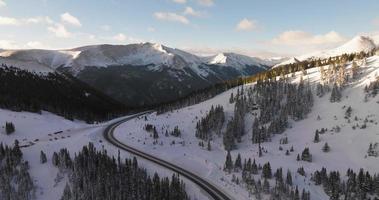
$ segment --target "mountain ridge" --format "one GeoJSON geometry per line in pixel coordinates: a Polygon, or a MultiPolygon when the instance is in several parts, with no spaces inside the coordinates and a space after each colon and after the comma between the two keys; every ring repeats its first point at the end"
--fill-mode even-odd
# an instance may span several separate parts
{"type": "Polygon", "coordinates": [[[281,65],[290,64],[301,61],[312,59],[319,59],[317,58],[324,59],[330,57],[338,56],[343,54],[358,53],[363,51],[366,52],[372,51],[373,49],[378,48],[378,46],[377,41],[374,40],[375,36],[369,36],[357,35],[350,40],[339,46],[335,48],[321,51],[317,51],[315,52],[297,56],[291,58],[285,61],[275,65],[274,67],[280,66],[281,65]]]}

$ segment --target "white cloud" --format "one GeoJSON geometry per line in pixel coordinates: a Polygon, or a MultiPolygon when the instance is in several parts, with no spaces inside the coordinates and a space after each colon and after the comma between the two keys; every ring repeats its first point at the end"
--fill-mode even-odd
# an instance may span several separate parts
{"type": "Polygon", "coordinates": [[[48,27],[47,30],[52,33],[57,37],[62,38],[67,38],[71,37],[72,34],[67,30],[63,24],[60,24],[58,23],[48,27]]]}
{"type": "Polygon", "coordinates": [[[167,12],[156,12],[155,14],[154,12],[154,17],[159,20],[169,21],[182,23],[183,24],[189,24],[189,20],[184,16],[175,13],[167,12]]]}
{"type": "Polygon", "coordinates": [[[46,46],[40,42],[38,41],[29,41],[31,42],[27,42],[26,46],[28,47],[26,48],[39,49],[46,49],[46,46]]]}
{"type": "Polygon", "coordinates": [[[196,11],[191,7],[187,6],[184,11],[183,13],[184,15],[188,15],[198,17],[200,17],[204,14],[200,13],[202,12],[196,11]]]}
{"type": "Polygon", "coordinates": [[[148,30],[150,32],[155,32],[155,28],[153,27],[148,27],[147,31],[148,30]]]}
{"type": "Polygon", "coordinates": [[[6,4],[4,0],[0,0],[0,7],[2,7],[6,6],[6,4]]]}
{"type": "Polygon", "coordinates": [[[188,1],[186,0],[172,0],[173,2],[181,4],[184,4],[188,1]]]}
{"type": "Polygon", "coordinates": [[[282,33],[276,37],[271,40],[272,45],[273,44],[284,45],[293,45],[291,46],[299,45],[321,45],[335,43],[339,43],[345,41],[347,39],[335,31],[331,31],[325,34],[313,35],[307,32],[298,30],[293,30],[295,31],[286,31],[282,33]]]}
{"type": "Polygon", "coordinates": [[[238,31],[246,31],[253,30],[257,28],[257,24],[256,21],[252,20],[250,20],[245,18],[243,19],[237,24],[236,29],[238,31]]]}
{"type": "Polygon", "coordinates": [[[214,5],[214,0],[197,0],[200,5],[209,7],[214,5]]]}
{"type": "Polygon", "coordinates": [[[79,19],[70,14],[70,13],[67,12],[61,15],[61,21],[68,24],[79,27],[83,26],[82,25],[79,20],[79,19]]]}
{"type": "Polygon", "coordinates": [[[126,41],[127,39],[126,35],[125,35],[121,33],[118,34],[114,36],[113,35],[113,39],[117,41],[122,42],[126,41]]]}
{"type": "Polygon", "coordinates": [[[18,18],[6,17],[0,16],[0,25],[18,26],[22,25],[31,24],[39,24],[41,23],[52,24],[53,22],[50,18],[46,16],[44,17],[38,16],[40,17],[35,17],[19,19],[18,18]]]}
{"type": "Polygon", "coordinates": [[[22,20],[24,24],[38,24],[42,23],[51,24],[55,23],[47,16],[43,16],[45,17],[37,16],[39,17],[35,17],[27,18],[22,20]]]}
{"type": "Polygon", "coordinates": [[[11,25],[16,26],[21,24],[20,20],[16,19],[17,18],[4,17],[0,16],[0,25],[11,25]]]}
{"type": "Polygon", "coordinates": [[[7,49],[19,49],[20,47],[16,42],[9,40],[0,40],[0,48],[7,49]]]}

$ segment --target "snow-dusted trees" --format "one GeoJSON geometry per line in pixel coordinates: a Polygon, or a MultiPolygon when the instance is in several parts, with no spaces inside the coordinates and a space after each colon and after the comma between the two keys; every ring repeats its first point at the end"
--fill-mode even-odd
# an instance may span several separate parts
{"type": "Polygon", "coordinates": [[[378,94],[379,90],[379,76],[377,76],[375,81],[371,82],[368,86],[366,86],[364,90],[366,94],[366,99],[371,96],[374,97],[378,94]]]}
{"type": "Polygon", "coordinates": [[[235,139],[233,131],[234,131],[234,124],[232,119],[231,121],[229,121],[227,125],[226,130],[223,136],[223,142],[225,150],[229,150],[228,151],[235,149],[236,147],[235,139]]]}
{"type": "Polygon", "coordinates": [[[212,135],[213,131],[214,132],[219,135],[221,132],[222,127],[225,121],[224,110],[222,106],[218,105],[214,108],[213,104],[210,110],[204,118],[202,118],[197,122],[196,127],[196,137],[203,140],[207,140],[211,139],[212,135]]]}
{"type": "MultiPolygon", "coordinates": [[[[247,189],[251,195],[254,195],[256,199],[262,199],[263,192],[268,199],[279,199],[288,200],[299,199],[310,200],[310,195],[309,191],[303,191],[301,195],[296,185],[293,184],[291,172],[288,171],[285,179],[283,173],[283,168],[277,168],[273,175],[271,166],[269,162],[265,163],[262,168],[261,165],[256,163],[255,158],[252,163],[250,158],[248,160],[244,159],[244,161],[242,165],[242,169],[241,173],[244,184],[247,189]],[[271,181],[269,180],[275,177],[275,181],[271,181]],[[257,175],[260,174],[261,179],[257,175]],[[272,185],[269,183],[274,183],[272,185]]],[[[233,168],[237,169],[236,164],[233,168]]],[[[238,178],[234,178],[234,180],[238,180],[238,178]]],[[[237,172],[240,170],[236,170],[237,172]]]]}
{"type": "Polygon", "coordinates": [[[325,152],[329,152],[330,151],[330,147],[327,142],[326,142],[322,148],[322,151],[325,152]]]}
{"type": "Polygon", "coordinates": [[[312,156],[310,152],[309,148],[305,148],[302,153],[301,156],[301,160],[309,162],[312,162],[312,156]]]}
{"type": "Polygon", "coordinates": [[[379,143],[370,143],[367,153],[368,156],[378,157],[379,155],[379,143]]]}
{"type": "Polygon", "coordinates": [[[40,153],[40,163],[43,164],[47,162],[47,158],[45,153],[42,151],[40,153]]]}
{"type": "Polygon", "coordinates": [[[62,200],[70,200],[72,199],[72,195],[71,190],[69,184],[66,183],[61,199],[62,200]]]}
{"type": "Polygon", "coordinates": [[[372,176],[367,170],[366,172],[362,169],[357,173],[350,169],[347,170],[346,176],[346,180],[341,178],[339,171],[330,171],[329,174],[325,168],[323,168],[319,171],[314,171],[312,178],[316,185],[322,185],[325,192],[331,199],[345,199],[349,200],[358,199],[370,199],[369,196],[374,199],[379,197],[379,176],[375,174],[372,176]]]}
{"type": "Polygon", "coordinates": [[[237,95],[235,97],[234,114],[233,118],[229,121],[228,120],[226,131],[224,134],[223,139],[224,146],[226,150],[231,150],[235,148],[236,146],[236,142],[241,142],[241,137],[246,134],[245,133],[245,116],[247,111],[246,98],[244,94],[244,90],[242,86],[241,90],[238,89],[237,95]]]}
{"type": "Polygon", "coordinates": [[[330,102],[337,102],[341,101],[342,96],[341,92],[341,88],[338,86],[336,85],[338,84],[334,84],[332,90],[330,98],[330,102]]]}
{"type": "Polygon", "coordinates": [[[320,141],[319,134],[318,128],[315,132],[314,140],[313,141],[314,143],[318,143],[320,141]]]}
{"type": "Polygon", "coordinates": [[[5,125],[5,130],[7,135],[11,134],[11,133],[15,132],[15,127],[13,123],[11,122],[6,122],[5,125]]]}
{"type": "Polygon", "coordinates": [[[56,154],[60,161],[64,157],[70,160],[71,165],[61,165],[68,174],[69,180],[69,184],[66,185],[61,200],[85,199],[100,200],[108,199],[145,200],[163,199],[170,200],[175,200],[180,199],[187,200],[189,197],[186,192],[184,183],[179,179],[179,175],[173,174],[172,178],[166,177],[161,178],[155,173],[153,177],[150,177],[145,169],[139,166],[136,158],[121,160],[119,153],[117,158],[107,156],[107,150],[97,151],[91,142],[88,146],[84,146],[72,161],[69,156],[64,156],[66,150],[62,150],[56,154]]]}
{"type": "Polygon", "coordinates": [[[268,162],[264,164],[262,168],[262,177],[265,178],[270,179],[272,176],[271,166],[269,162],[268,162]]]}
{"type": "Polygon", "coordinates": [[[358,65],[356,62],[357,61],[353,61],[351,69],[351,75],[353,79],[357,78],[359,66],[358,65]]]}
{"type": "Polygon", "coordinates": [[[0,145],[0,199],[13,200],[30,200],[34,198],[35,187],[34,186],[33,181],[28,171],[29,167],[28,163],[22,159],[22,153],[19,146],[17,139],[13,147],[5,146],[1,142],[0,145]]]}
{"type": "Polygon", "coordinates": [[[292,183],[292,178],[291,171],[288,170],[287,172],[286,181],[287,184],[292,186],[293,182],[292,183]]]}
{"type": "Polygon", "coordinates": [[[227,153],[225,162],[224,167],[224,171],[226,171],[230,173],[232,171],[233,167],[233,161],[229,150],[227,153]]]}
{"type": "Polygon", "coordinates": [[[313,95],[309,83],[304,83],[304,81],[300,81],[299,85],[287,83],[283,80],[275,81],[277,80],[272,80],[268,81],[258,81],[254,89],[256,93],[255,99],[260,109],[260,115],[254,119],[252,131],[252,143],[258,143],[271,140],[271,135],[283,133],[288,125],[288,118],[291,117],[295,120],[299,120],[304,119],[311,110],[313,103],[313,95]]]}
{"type": "MultiPolygon", "coordinates": [[[[154,139],[158,139],[159,137],[158,130],[157,132],[156,126],[155,126],[151,124],[145,124],[144,129],[148,132],[152,133],[152,135],[154,139]]],[[[167,134],[168,136],[168,133],[167,134]]]]}

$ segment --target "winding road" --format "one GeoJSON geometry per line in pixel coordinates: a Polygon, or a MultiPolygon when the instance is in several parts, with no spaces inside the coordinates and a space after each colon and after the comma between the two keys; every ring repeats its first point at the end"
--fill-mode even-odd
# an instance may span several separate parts
{"type": "Polygon", "coordinates": [[[103,133],[104,138],[110,143],[117,147],[137,156],[144,159],[154,163],[162,167],[170,170],[186,178],[194,183],[201,188],[206,192],[215,200],[233,200],[227,194],[206,180],[193,173],[159,158],[150,155],[132,147],[126,145],[114,137],[114,130],[121,124],[129,120],[142,115],[153,112],[151,111],[147,111],[145,112],[139,113],[110,124],[106,128],[103,133]]]}

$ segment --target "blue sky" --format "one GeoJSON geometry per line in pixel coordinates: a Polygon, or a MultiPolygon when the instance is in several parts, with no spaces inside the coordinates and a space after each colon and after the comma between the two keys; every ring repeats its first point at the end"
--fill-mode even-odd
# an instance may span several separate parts
{"type": "Polygon", "coordinates": [[[375,0],[356,1],[352,0],[267,0],[263,1],[253,0],[95,0],[0,0],[0,48],[47,48],[54,49],[71,48],[84,45],[104,43],[123,44],[142,42],[157,42],[172,47],[181,48],[199,54],[211,54],[223,51],[233,51],[249,55],[267,56],[278,55],[296,55],[339,45],[357,34],[375,34],[379,28],[379,2],[375,0]]]}

